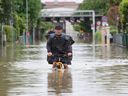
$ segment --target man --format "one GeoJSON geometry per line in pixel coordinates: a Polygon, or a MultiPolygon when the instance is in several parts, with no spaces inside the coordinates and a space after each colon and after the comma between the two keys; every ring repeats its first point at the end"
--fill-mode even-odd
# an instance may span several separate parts
{"type": "MultiPolygon", "coordinates": [[[[60,55],[65,55],[65,54],[69,56],[69,57],[72,56],[72,48],[70,43],[67,37],[69,37],[67,35],[62,33],[63,32],[63,28],[62,27],[58,25],[58,26],[55,27],[55,34],[51,34],[48,39],[47,44],[48,58],[49,59],[49,58],[52,60],[50,62],[48,61],[50,60],[47,61],[50,63],[54,64],[53,65],[53,68],[55,68],[55,58],[57,58],[53,55],[59,55],[62,54],[60,55]],[[52,56],[54,57],[51,59],[52,56]]],[[[64,68],[67,69],[68,67],[69,60],[67,59],[60,61],[64,64],[64,68]]]]}

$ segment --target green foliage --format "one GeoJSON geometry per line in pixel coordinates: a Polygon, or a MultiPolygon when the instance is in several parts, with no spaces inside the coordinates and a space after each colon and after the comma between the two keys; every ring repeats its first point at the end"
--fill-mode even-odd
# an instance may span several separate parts
{"type": "MultiPolygon", "coordinates": [[[[29,24],[28,23],[29,27],[29,30],[33,29],[34,25],[35,27],[37,23],[37,18],[38,20],[40,13],[39,15],[41,8],[41,1],[39,0],[34,1],[36,0],[27,0],[28,2],[28,16],[29,22],[28,20],[29,24]]],[[[24,21],[24,17],[26,20],[26,0],[13,0],[13,8],[14,10],[18,15],[19,16],[22,18],[23,18],[24,21]]]]}
{"type": "Polygon", "coordinates": [[[102,39],[101,37],[102,35],[100,31],[97,31],[95,35],[96,41],[98,44],[101,43],[102,39]]]}
{"type": "Polygon", "coordinates": [[[36,0],[36,3],[35,0],[28,0],[28,5],[29,11],[28,9],[29,15],[29,23],[30,27],[32,27],[37,24],[37,18],[38,20],[40,13],[39,15],[41,8],[41,0],[36,0]]]}
{"type": "Polygon", "coordinates": [[[109,0],[109,2],[111,6],[116,5],[118,6],[122,0],[109,0]]]}
{"type": "Polygon", "coordinates": [[[112,33],[113,34],[118,32],[117,26],[110,26],[110,33],[112,33]]]}
{"type": "Polygon", "coordinates": [[[12,32],[13,28],[12,27],[8,25],[4,25],[4,31],[6,35],[7,41],[10,42],[11,42],[13,37],[12,32]]]}
{"type": "Polygon", "coordinates": [[[120,9],[119,7],[120,11],[120,12],[122,16],[121,15],[122,22],[125,22],[123,23],[128,22],[128,0],[123,0],[120,5],[120,9]]]}
{"type": "Polygon", "coordinates": [[[120,5],[118,4],[123,0],[83,0],[85,1],[81,4],[80,5],[79,9],[84,10],[93,10],[102,12],[103,15],[106,15],[108,10],[110,6],[116,5],[120,5]]]}
{"type": "Polygon", "coordinates": [[[81,26],[78,24],[74,24],[73,26],[74,30],[79,32],[81,30],[81,26]]]}
{"type": "Polygon", "coordinates": [[[25,25],[26,25],[25,21],[26,23],[25,18],[22,17],[22,18],[16,14],[15,13],[14,20],[14,26],[16,30],[16,38],[18,38],[18,36],[22,34],[22,32],[26,31],[25,30],[25,25]]]}
{"type": "Polygon", "coordinates": [[[91,32],[92,30],[91,29],[91,25],[90,27],[91,23],[89,20],[84,21],[86,22],[80,22],[81,29],[83,29],[85,33],[86,32],[91,32]]]}
{"type": "Polygon", "coordinates": [[[86,22],[82,21],[79,23],[74,24],[74,30],[77,31],[83,30],[85,32],[91,32],[91,25],[90,27],[91,23],[91,22],[87,20],[85,21],[86,22]]]}
{"type": "Polygon", "coordinates": [[[128,33],[128,27],[126,23],[128,23],[128,0],[122,0],[122,3],[121,1],[119,8],[121,16],[120,14],[121,19],[120,17],[121,26],[123,27],[123,31],[127,33],[128,33]]]}
{"type": "Polygon", "coordinates": [[[4,21],[5,24],[9,24],[9,22],[11,15],[11,8],[12,10],[11,5],[11,0],[1,0],[1,9],[2,7],[1,14],[1,21],[4,21]]]}
{"type": "Polygon", "coordinates": [[[108,2],[107,4],[108,0],[84,0],[84,4],[83,2],[80,6],[81,11],[82,10],[92,10],[105,12],[102,14],[106,14],[109,7],[109,3],[108,2]]]}
{"type": "Polygon", "coordinates": [[[44,32],[50,29],[53,29],[54,28],[54,24],[50,22],[48,22],[42,21],[40,24],[40,29],[43,29],[44,31],[44,32]]]}
{"type": "Polygon", "coordinates": [[[39,15],[41,8],[41,0],[0,0],[0,22],[2,22],[6,25],[5,28],[6,32],[7,30],[7,34],[8,36],[6,37],[10,38],[10,39],[7,40],[10,41],[11,39],[10,35],[11,37],[11,34],[9,34],[9,30],[12,30],[9,28],[10,22],[10,20],[13,20],[14,30],[15,28],[16,33],[15,35],[17,39],[25,30],[26,24],[26,1],[28,1],[28,11],[29,25],[28,23],[29,27],[28,25],[30,32],[31,32],[34,26],[35,27],[37,24],[37,18],[38,20],[40,13],[39,15]]]}

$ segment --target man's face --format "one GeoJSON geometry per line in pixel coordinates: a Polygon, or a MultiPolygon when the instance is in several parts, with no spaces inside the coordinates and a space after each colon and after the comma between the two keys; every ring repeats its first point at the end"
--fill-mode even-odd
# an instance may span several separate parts
{"type": "Polygon", "coordinates": [[[55,34],[57,35],[61,35],[62,33],[62,29],[59,30],[55,29],[55,34]]]}

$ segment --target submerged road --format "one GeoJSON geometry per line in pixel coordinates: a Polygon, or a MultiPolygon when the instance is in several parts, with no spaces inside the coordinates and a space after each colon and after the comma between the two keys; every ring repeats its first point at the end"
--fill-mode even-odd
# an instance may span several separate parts
{"type": "Polygon", "coordinates": [[[51,68],[52,66],[47,64],[46,57],[46,44],[45,42],[37,45],[33,45],[28,48],[18,46],[13,49],[12,49],[11,45],[9,48],[9,46],[3,49],[2,54],[0,58],[0,96],[127,96],[128,94],[128,51],[124,49],[119,47],[111,46],[109,50],[107,47],[95,46],[95,53],[93,49],[94,48],[93,46],[89,44],[77,43],[73,46],[74,57],[72,63],[72,64],[69,68],[69,70],[64,70],[60,73],[54,72],[51,68]]]}

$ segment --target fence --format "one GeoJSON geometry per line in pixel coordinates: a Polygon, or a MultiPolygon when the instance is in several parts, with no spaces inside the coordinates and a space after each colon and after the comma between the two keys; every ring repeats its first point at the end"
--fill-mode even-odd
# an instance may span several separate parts
{"type": "Polygon", "coordinates": [[[128,47],[128,33],[120,33],[118,34],[113,34],[113,42],[116,44],[120,46],[128,47]]]}

